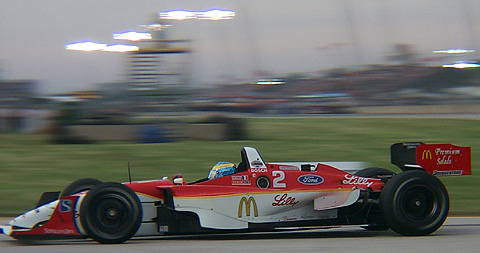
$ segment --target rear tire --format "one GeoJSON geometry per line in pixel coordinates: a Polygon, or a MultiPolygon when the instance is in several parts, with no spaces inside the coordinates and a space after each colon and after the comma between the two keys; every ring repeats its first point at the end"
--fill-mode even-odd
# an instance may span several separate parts
{"type": "MultiPolygon", "coordinates": [[[[386,169],[375,167],[369,167],[371,168],[366,168],[359,171],[354,174],[356,176],[371,178],[388,179],[397,174],[387,169],[386,169]]],[[[365,226],[361,227],[369,231],[381,231],[388,230],[390,227],[387,223],[384,217],[379,213],[376,214],[373,219],[374,219],[373,223],[365,226]]]]}
{"type": "Polygon", "coordinates": [[[392,230],[402,235],[415,236],[428,235],[439,229],[446,219],[449,211],[449,198],[447,190],[441,181],[432,175],[420,170],[406,171],[395,176],[391,180],[387,182],[381,193],[380,202],[382,210],[386,219],[392,230]]]}
{"type": "Polygon", "coordinates": [[[141,223],[142,215],[142,209],[140,201],[134,191],[125,185],[118,183],[103,183],[91,189],[85,197],[81,205],[80,212],[80,218],[81,224],[87,235],[99,243],[108,244],[112,244],[121,243],[131,238],[137,231],[141,223]]]}
{"type": "Polygon", "coordinates": [[[89,190],[95,186],[101,184],[102,182],[96,179],[90,178],[84,178],[75,181],[68,185],[63,191],[60,196],[60,197],[72,195],[83,191],[89,190]]]}

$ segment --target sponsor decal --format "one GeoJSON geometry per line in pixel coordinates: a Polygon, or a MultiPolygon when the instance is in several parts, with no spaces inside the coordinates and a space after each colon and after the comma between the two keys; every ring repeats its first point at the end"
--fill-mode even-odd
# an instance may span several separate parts
{"type": "Polygon", "coordinates": [[[369,188],[373,183],[374,182],[370,182],[368,178],[365,178],[352,175],[346,174],[345,176],[345,180],[342,181],[343,184],[360,185],[367,185],[369,188]]]}
{"type": "Polygon", "coordinates": [[[282,194],[284,195],[277,195],[274,197],[274,201],[272,204],[272,206],[293,206],[300,202],[295,199],[294,197],[289,197],[287,193],[282,194]]]}
{"type": "Polygon", "coordinates": [[[437,148],[436,150],[435,148],[435,154],[438,155],[459,155],[461,154],[461,150],[455,150],[451,149],[447,150],[442,150],[441,148],[437,148]]]}
{"type": "Polygon", "coordinates": [[[437,165],[447,165],[452,164],[452,162],[451,155],[444,155],[443,157],[439,158],[437,158],[437,165]]]}
{"type": "Polygon", "coordinates": [[[66,235],[76,234],[75,233],[75,231],[71,229],[52,229],[46,228],[42,231],[44,231],[44,233],[49,234],[66,235]]]}
{"type": "Polygon", "coordinates": [[[282,165],[284,166],[279,166],[279,169],[282,170],[298,170],[298,167],[296,166],[288,166],[282,165]]]}
{"type": "Polygon", "coordinates": [[[297,178],[298,182],[305,185],[318,185],[324,182],[324,180],[321,176],[313,175],[303,175],[297,178]]]}
{"type": "Polygon", "coordinates": [[[267,169],[265,168],[252,168],[251,171],[253,173],[257,172],[258,173],[262,173],[267,172],[267,169]]]}
{"type": "Polygon", "coordinates": [[[250,216],[251,206],[253,206],[254,216],[254,217],[258,217],[258,210],[257,205],[255,199],[251,196],[247,199],[246,197],[242,197],[240,200],[238,210],[238,215],[239,219],[243,214],[242,209],[243,211],[243,206],[245,206],[246,214],[246,216],[250,216]]]}
{"type": "Polygon", "coordinates": [[[232,180],[248,180],[248,175],[234,175],[236,176],[231,176],[232,180]]]}
{"type": "Polygon", "coordinates": [[[248,175],[239,175],[235,176],[231,176],[232,181],[232,185],[251,185],[251,181],[248,179],[248,175]]]}
{"type": "MultiPolygon", "coordinates": [[[[461,155],[461,150],[457,149],[446,149],[436,148],[434,151],[433,149],[434,155],[439,158],[436,158],[436,165],[448,165],[452,164],[452,155],[461,155]]],[[[422,153],[422,160],[431,160],[433,159],[432,152],[431,150],[424,150],[422,153]]]]}
{"type": "Polygon", "coordinates": [[[458,175],[462,175],[463,173],[463,171],[461,170],[454,170],[444,171],[440,171],[434,170],[433,173],[434,176],[447,176],[458,175]]]}
{"type": "Polygon", "coordinates": [[[422,160],[431,160],[432,158],[432,154],[430,150],[424,150],[422,153],[422,160]]]}
{"type": "Polygon", "coordinates": [[[72,210],[72,201],[69,199],[62,199],[64,200],[60,200],[60,212],[71,212],[72,210]]]}
{"type": "Polygon", "coordinates": [[[255,160],[251,162],[251,167],[259,167],[263,166],[263,162],[262,162],[258,160],[255,160]]]}

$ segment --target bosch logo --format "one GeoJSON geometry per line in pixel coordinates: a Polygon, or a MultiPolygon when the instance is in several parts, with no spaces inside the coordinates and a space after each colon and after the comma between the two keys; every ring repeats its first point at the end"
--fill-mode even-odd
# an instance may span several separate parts
{"type": "Polygon", "coordinates": [[[298,178],[298,182],[305,185],[316,185],[320,184],[324,182],[324,180],[321,176],[313,175],[303,175],[299,177],[298,178]]]}

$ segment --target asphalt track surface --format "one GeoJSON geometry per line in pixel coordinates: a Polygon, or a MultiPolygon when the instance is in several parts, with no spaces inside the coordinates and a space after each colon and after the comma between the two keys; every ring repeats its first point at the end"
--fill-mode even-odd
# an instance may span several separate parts
{"type": "MultiPolygon", "coordinates": [[[[0,235],[0,253],[19,252],[52,253],[57,252],[113,252],[117,253],[126,252],[255,252],[388,252],[447,252],[451,253],[470,252],[480,252],[480,217],[449,217],[446,222],[437,232],[428,236],[414,237],[400,236],[390,230],[377,232],[367,231],[355,226],[338,228],[268,233],[253,233],[214,235],[137,238],[118,245],[102,245],[88,239],[80,240],[44,241],[25,242],[17,241],[4,235],[0,235]]],[[[6,220],[0,220],[0,224],[6,224],[6,220]]]]}

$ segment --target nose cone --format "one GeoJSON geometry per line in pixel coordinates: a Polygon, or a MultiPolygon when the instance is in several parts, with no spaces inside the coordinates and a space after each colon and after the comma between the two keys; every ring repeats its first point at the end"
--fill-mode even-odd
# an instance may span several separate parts
{"type": "Polygon", "coordinates": [[[48,221],[51,217],[58,203],[58,200],[44,205],[34,209],[28,212],[13,219],[9,224],[11,227],[31,229],[43,222],[48,221]]]}
{"type": "Polygon", "coordinates": [[[0,234],[2,234],[11,235],[12,229],[12,227],[10,226],[0,226],[0,234]]]}

